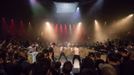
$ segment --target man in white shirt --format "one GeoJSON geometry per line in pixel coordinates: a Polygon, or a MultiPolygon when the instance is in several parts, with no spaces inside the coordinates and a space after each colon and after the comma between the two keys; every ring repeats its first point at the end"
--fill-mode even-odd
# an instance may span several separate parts
{"type": "Polygon", "coordinates": [[[81,63],[80,55],[80,51],[78,47],[74,47],[74,51],[73,49],[74,52],[73,61],[72,61],[74,65],[74,60],[77,59],[78,59],[79,63],[81,63]]]}
{"type": "Polygon", "coordinates": [[[64,46],[61,46],[60,49],[60,55],[58,60],[60,60],[63,55],[66,60],[67,62],[67,57],[65,55],[64,50],[65,50],[64,46]]]}
{"type": "Polygon", "coordinates": [[[35,44],[31,44],[27,49],[28,49],[28,53],[30,53],[36,51],[36,47],[35,44]]]}
{"type": "Polygon", "coordinates": [[[35,51],[31,53],[28,54],[31,56],[31,63],[37,62],[36,61],[36,57],[38,53],[39,52],[35,51]]]}
{"type": "Polygon", "coordinates": [[[35,45],[36,44],[32,44],[32,45],[28,47],[28,56],[31,56],[31,60],[29,57],[29,61],[31,61],[31,63],[37,62],[36,61],[36,57],[38,53],[37,49],[35,45]]]}

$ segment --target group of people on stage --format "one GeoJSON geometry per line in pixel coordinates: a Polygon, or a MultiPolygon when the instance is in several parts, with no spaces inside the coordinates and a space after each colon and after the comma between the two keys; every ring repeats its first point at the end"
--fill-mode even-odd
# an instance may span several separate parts
{"type": "MultiPolygon", "coordinates": [[[[36,48],[38,47],[38,45],[32,44],[28,47],[28,54],[32,57],[30,58],[31,62],[32,63],[36,62],[36,57],[39,52],[38,50],[37,52],[36,48]]],[[[43,49],[47,51],[45,52],[49,53],[47,55],[49,59],[52,59],[50,60],[55,62],[56,61],[54,55],[55,57],[54,53],[55,54],[54,52],[56,44],[54,43],[50,43],[50,45],[47,49],[43,49]]],[[[80,49],[76,46],[75,45],[73,49],[72,47],[70,51],[71,51],[72,54],[73,52],[73,57],[72,61],[73,65],[76,58],[79,62],[80,63],[81,62],[80,53],[80,49]]],[[[59,51],[59,56],[58,61],[60,61],[62,56],[63,57],[64,57],[66,61],[68,61],[68,57],[66,56],[65,49],[66,49],[64,45],[61,45],[59,51]]]]}
{"type": "MultiPolygon", "coordinates": [[[[79,64],[81,60],[80,57],[80,49],[77,47],[73,47],[75,48],[71,50],[71,54],[72,52],[74,54],[72,62],[73,62],[74,65],[74,61],[76,58],[79,62],[79,64]]],[[[68,61],[67,56],[65,54],[65,48],[66,47],[62,46],[60,48],[60,55],[58,59],[59,60],[60,60],[62,56],[67,60],[65,61],[68,61]]]]}
{"type": "MultiPolygon", "coordinates": [[[[79,64],[81,60],[80,55],[80,51],[78,47],[76,45],[71,51],[70,49],[71,53],[75,54],[73,55],[73,59],[72,61],[74,64],[74,60],[77,59],[78,59],[79,62],[79,64]]],[[[49,48],[48,49],[50,60],[51,58],[54,62],[55,61],[54,56],[54,49],[56,48],[54,48],[56,44],[55,43],[51,43],[49,48]]],[[[60,61],[61,57],[64,57],[67,62],[68,60],[68,58],[65,53],[65,46],[63,45],[61,45],[59,51],[60,51],[58,61],[60,61]]]]}

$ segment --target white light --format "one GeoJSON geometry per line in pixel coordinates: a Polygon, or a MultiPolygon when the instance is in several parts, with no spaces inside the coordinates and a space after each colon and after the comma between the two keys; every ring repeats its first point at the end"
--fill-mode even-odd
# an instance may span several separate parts
{"type": "Polygon", "coordinates": [[[56,13],[74,13],[76,10],[78,3],[78,2],[73,3],[69,3],[59,2],[54,2],[54,3],[56,7],[56,13]]]}
{"type": "Polygon", "coordinates": [[[99,24],[98,23],[96,19],[94,22],[95,22],[95,25],[99,24]]]}
{"type": "Polygon", "coordinates": [[[81,8],[77,7],[77,11],[81,10],[79,9],[81,8]]]}
{"type": "Polygon", "coordinates": [[[50,25],[50,23],[48,22],[46,22],[46,25],[50,25]]]}
{"type": "Polygon", "coordinates": [[[78,25],[81,25],[83,23],[79,22],[78,25]]]}
{"type": "Polygon", "coordinates": [[[30,0],[31,5],[32,4],[36,4],[37,3],[36,0],[30,0]]]}
{"type": "Polygon", "coordinates": [[[133,14],[128,15],[131,17],[133,17],[133,14]]]}

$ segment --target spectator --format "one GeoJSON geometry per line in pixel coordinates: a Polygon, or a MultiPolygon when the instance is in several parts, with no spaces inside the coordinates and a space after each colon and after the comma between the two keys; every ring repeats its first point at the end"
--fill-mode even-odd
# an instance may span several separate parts
{"type": "Polygon", "coordinates": [[[96,71],[94,61],[94,54],[93,53],[89,53],[88,56],[85,57],[82,61],[80,72],[80,75],[96,75],[97,74],[96,71]]]}
{"type": "Polygon", "coordinates": [[[74,75],[72,74],[71,73],[73,66],[71,62],[70,61],[66,61],[63,66],[62,71],[63,73],[60,75],[74,75]]]}
{"type": "Polygon", "coordinates": [[[119,59],[117,55],[113,53],[112,53],[108,55],[107,59],[107,63],[105,64],[100,64],[99,67],[101,71],[101,75],[120,75],[119,63],[119,59]]]}
{"type": "Polygon", "coordinates": [[[51,74],[50,70],[50,66],[51,64],[50,60],[49,60],[46,58],[44,58],[44,54],[43,53],[39,53],[36,58],[37,61],[33,64],[32,73],[32,75],[50,75],[51,74]]]}
{"type": "Polygon", "coordinates": [[[121,64],[121,69],[120,67],[121,71],[121,75],[134,75],[134,49],[130,51],[129,60],[122,63],[121,64]]]}

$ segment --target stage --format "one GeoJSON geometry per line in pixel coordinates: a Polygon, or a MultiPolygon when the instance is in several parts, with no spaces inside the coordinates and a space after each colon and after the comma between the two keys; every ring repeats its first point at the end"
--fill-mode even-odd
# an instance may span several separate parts
{"type": "MultiPolygon", "coordinates": [[[[87,56],[89,52],[95,52],[95,50],[82,47],[79,47],[80,51],[80,54],[81,60],[86,56],[87,56]]],[[[66,47],[64,52],[68,60],[72,62],[73,56],[74,54],[72,50],[74,49],[70,47],[66,47]]],[[[80,69],[79,62],[78,60],[75,60],[73,66],[73,73],[79,73],[80,69]]],[[[58,59],[60,54],[60,47],[55,47],[54,54],[55,52],[55,58],[58,59]]],[[[62,64],[61,69],[63,65],[65,61],[66,61],[64,57],[63,58],[62,56],[60,61],[62,64]]],[[[105,62],[106,58],[106,56],[104,53],[102,56],[101,54],[101,60],[102,58],[105,62]]]]}

